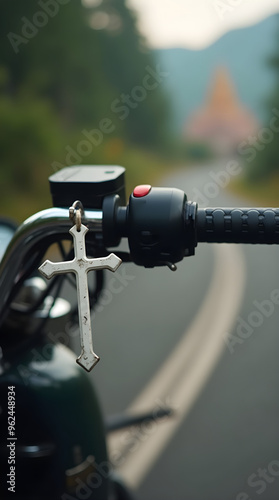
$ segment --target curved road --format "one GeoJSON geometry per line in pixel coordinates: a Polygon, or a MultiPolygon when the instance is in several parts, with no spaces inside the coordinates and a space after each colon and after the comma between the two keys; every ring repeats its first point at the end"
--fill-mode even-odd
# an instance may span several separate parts
{"type": "MultiPolygon", "coordinates": [[[[178,271],[173,273],[167,269],[142,269],[132,265],[122,265],[115,280],[108,273],[107,281],[108,286],[94,320],[96,352],[101,356],[101,361],[91,375],[101,399],[105,414],[153,410],[155,419],[147,425],[115,433],[109,441],[112,459],[118,466],[119,471],[135,490],[137,499],[154,500],[248,500],[256,498],[279,500],[279,394],[277,388],[279,377],[279,337],[278,333],[279,297],[278,249],[274,247],[227,245],[203,245],[197,246],[196,255],[178,264],[178,271]],[[166,404],[174,406],[177,414],[169,420],[158,424],[155,417],[159,407],[166,404]]],[[[199,206],[244,206],[243,201],[231,197],[215,183],[214,187],[209,172],[219,173],[225,166],[206,166],[174,173],[163,184],[182,188],[194,202],[198,191],[207,199],[199,206]]]]}

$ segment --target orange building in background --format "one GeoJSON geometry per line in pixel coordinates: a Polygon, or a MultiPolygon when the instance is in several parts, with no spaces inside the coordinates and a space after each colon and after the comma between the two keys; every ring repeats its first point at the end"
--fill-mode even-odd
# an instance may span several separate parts
{"type": "Polygon", "coordinates": [[[230,153],[235,151],[240,142],[257,133],[259,126],[257,119],[238,99],[235,88],[226,68],[221,67],[217,69],[210,89],[205,104],[191,115],[185,124],[184,135],[185,140],[189,142],[203,143],[211,147],[215,153],[230,153]]]}

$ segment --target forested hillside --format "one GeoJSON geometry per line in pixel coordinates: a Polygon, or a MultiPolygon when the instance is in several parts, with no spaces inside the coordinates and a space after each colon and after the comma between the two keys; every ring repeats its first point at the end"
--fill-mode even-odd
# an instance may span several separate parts
{"type": "Polygon", "coordinates": [[[161,83],[169,75],[163,74],[137,30],[135,16],[126,6],[125,0],[104,0],[100,2],[88,2],[77,0],[14,0],[9,2],[0,0],[1,14],[0,19],[0,153],[1,211],[7,212],[6,208],[22,200],[24,213],[32,212],[32,198],[38,198],[43,203],[48,176],[63,165],[78,163],[115,163],[125,161],[126,154],[133,164],[133,149],[156,150],[166,143],[168,107],[161,83]]]}

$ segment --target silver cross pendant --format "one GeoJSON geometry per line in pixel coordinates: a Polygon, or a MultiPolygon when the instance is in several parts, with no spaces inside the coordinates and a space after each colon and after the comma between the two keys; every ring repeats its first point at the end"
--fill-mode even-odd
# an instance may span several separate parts
{"type": "Polygon", "coordinates": [[[74,248],[75,256],[73,260],[69,261],[55,263],[47,260],[40,266],[39,270],[43,276],[49,279],[54,275],[72,272],[76,275],[80,335],[81,345],[81,353],[76,362],[87,371],[91,371],[100,358],[93,352],[93,346],[91,328],[90,308],[89,299],[87,273],[91,270],[108,269],[114,272],[120,265],[122,261],[119,257],[112,253],[108,257],[100,258],[88,259],[86,255],[85,239],[85,235],[88,231],[87,227],[81,224],[79,231],[76,225],[69,230],[74,240],[74,248]]]}

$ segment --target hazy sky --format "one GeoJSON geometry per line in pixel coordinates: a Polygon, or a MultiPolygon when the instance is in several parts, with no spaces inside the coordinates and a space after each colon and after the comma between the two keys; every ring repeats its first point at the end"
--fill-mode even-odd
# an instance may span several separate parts
{"type": "Polygon", "coordinates": [[[251,25],[272,14],[279,11],[279,0],[127,0],[127,4],[138,13],[138,26],[152,47],[186,47],[196,49],[202,48],[210,44],[231,29],[251,25]]]}

